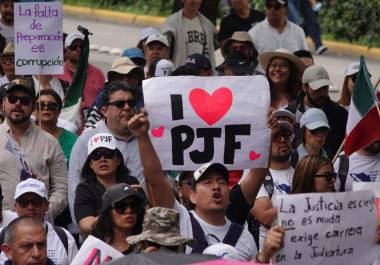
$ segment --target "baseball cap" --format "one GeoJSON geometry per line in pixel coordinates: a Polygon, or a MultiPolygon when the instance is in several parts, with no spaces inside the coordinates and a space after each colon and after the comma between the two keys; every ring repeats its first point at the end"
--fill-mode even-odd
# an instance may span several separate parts
{"type": "Polygon", "coordinates": [[[216,256],[221,259],[230,260],[240,260],[240,257],[238,251],[232,246],[227,244],[221,243],[217,243],[209,246],[204,250],[202,254],[208,255],[212,255],[216,256]]]}
{"type": "Polygon", "coordinates": [[[242,53],[240,52],[230,52],[227,56],[224,65],[228,66],[232,71],[235,75],[239,76],[243,75],[247,75],[251,74],[252,71],[251,60],[242,53]]]}
{"type": "Polygon", "coordinates": [[[13,80],[5,86],[6,94],[8,94],[16,90],[21,90],[27,93],[33,98],[35,98],[36,93],[35,91],[34,82],[31,76],[23,76],[14,80],[13,80]]]}
{"type": "Polygon", "coordinates": [[[142,29],[139,34],[139,42],[144,40],[148,38],[151,35],[156,34],[160,34],[160,31],[157,29],[152,27],[149,27],[142,29]]]}
{"type": "MultiPolygon", "coordinates": [[[[288,0],[278,0],[274,1],[282,5],[287,5],[288,4],[288,0]]],[[[264,2],[269,3],[273,1],[274,0],[267,0],[264,2]]]]}
{"type": "Polygon", "coordinates": [[[88,144],[88,155],[89,155],[96,149],[101,147],[113,150],[117,149],[116,148],[116,141],[115,137],[111,134],[107,133],[97,133],[89,139],[88,144]]]}
{"type": "Polygon", "coordinates": [[[307,129],[312,130],[319,128],[324,127],[331,129],[329,125],[328,120],[325,114],[321,109],[315,108],[309,108],[301,117],[300,121],[300,125],[301,129],[302,127],[306,126],[307,129]]]}
{"type": "Polygon", "coordinates": [[[129,197],[134,197],[139,200],[141,200],[141,203],[143,203],[144,198],[134,189],[130,186],[124,183],[120,183],[120,184],[113,185],[113,186],[106,190],[102,197],[102,207],[105,208],[113,206],[114,204],[115,203],[129,197]]]}
{"type": "Polygon", "coordinates": [[[75,31],[71,33],[66,37],[65,42],[65,48],[69,47],[73,42],[73,41],[77,39],[84,40],[84,35],[78,31],[75,31]]]}
{"type": "Polygon", "coordinates": [[[46,187],[44,183],[34,178],[29,178],[19,183],[16,187],[14,198],[15,200],[25,193],[34,193],[38,195],[43,198],[48,199],[48,197],[46,187]]]}
{"type": "Polygon", "coordinates": [[[192,66],[199,69],[211,69],[212,66],[211,65],[209,58],[204,55],[197,53],[196,53],[188,56],[185,60],[184,65],[187,66],[192,66]]]}
{"type": "Polygon", "coordinates": [[[146,60],[145,59],[144,54],[141,49],[137,48],[128,48],[130,49],[125,49],[123,53],[122,52],[122,57],[126,57],[130,59],[134,62],[138,62],[136,63],[140,65],[144,65],[146,64],[146,60]]]}
{"type": "Polygon", "coordinates": [[[346,68],[344,74],[345,78],[347,76],[350,76],[359,72],[360,64],[360,62],[356,62],[349,64],[346,68]]]}
{"type": "Polygon", "coordinates": [[[273,112],[273,116],[277,118],[286,117],[294,121],[295,117],[295,114],[289,110],[285,108],[281,108],[277,110],[278,111],[273,112]]]}
{"type": "Polygon", "coordinates": [[[254,50],[254,46],[250,36],[249,36],[248,32],[244,31],[237,31],[233,33],[233,34],[230,38],[226,40],[223,46],[223,53],[224,55],[228,54],[229,49],[232,43],[235,42],[242,42],[249,43],[252,47],[254,50]]]}
{"type": "Polygon", "coordinates": [[[150,35],[147,39],[146,44],[147,45],[153,42],[159,42],[163,44],[168,47],[169,47],[169,43],[166,36],[161,34],[154,34],[150,35]]]}
{"type": "Polygon", "coordinates": [[[201,179],[201,178],[206,176],[208,172],[214,171],[220,173],[226,180],[228,183],[229,173],[226,167],[223,165],[219,163],[207,163],[203,165],[195,171],[194,171],[193,175],[195,182],[199,182],[201,179]]]}
{"type": "Polygon", "coordinates": [[[173,72],[175,67],[173,63],[173,62],[170,61],[165,59],[160,59],[155,61],[150,65],[149,70],[149,75],[152,77],[157,77],[170,76],[172,72],[173,72]]]}
{"type": "Polygon", "coordinates": [[[136,66],[130,58],[126,57],[119,57],[121,58],[117,58],[113,61],[112,66],[110,70],[107,74],[107,78],[110,79],[109,75],[110,75],[111,72],[113,72],[125,75],[130,73],[130,72],[134,70],[138,71],[139,74],[142,80],[144,77],[144,73],[142,68],[138,66],[136,66]]]}
{"type": "Polygon", "coordinates": [[[281,131],[286,132],[293,134],[293,125],[287,121],[278,121],[279,126],[281,131]]]}
{"type": "Polygon", "coordinates": [[[314,90],[316,90],[322,87],[328,86],[332,85],[331,84],[329,80],[329,75],[323,66],[317,65],[310,65],[312,66],[307,67],[304,72],[302,78],[302,82],[303,84],[307,84],[314,90]]]}

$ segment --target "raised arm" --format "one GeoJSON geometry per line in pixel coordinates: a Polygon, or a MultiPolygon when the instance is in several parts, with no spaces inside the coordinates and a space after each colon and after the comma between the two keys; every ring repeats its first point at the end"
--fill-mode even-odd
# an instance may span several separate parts
{"type": "Polygon", "coordinates": [[[171,187],[163,172],[159,159],[155,151],[148,135],[149,129],[149,122],[146,111],[143,111],[135,115],[129,120],[128,126],[130,131],[137,139],[146,182],[149,192],[150,200],[154,207],[160,207],[173,208],[174,206],[175,198],[171,187]]]}

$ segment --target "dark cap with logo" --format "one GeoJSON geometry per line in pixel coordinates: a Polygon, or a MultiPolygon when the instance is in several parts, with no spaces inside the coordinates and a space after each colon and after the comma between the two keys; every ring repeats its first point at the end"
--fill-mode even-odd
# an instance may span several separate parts
{"type": "Polygon", "coordinates": [[[237,52],[233,51],[228,54],[224,63],[224,65],[228,66],[232,71],[235,75],[240,76],[245,75],[249,75],[251,74],[253,69],[251,60],[241,52],[237,52]]]}
{"type": "Polygon", "coordinates": [[[20,90],[25,92],[29,94],[32,98],[35,98],[36,92],[35,93],[34,81],[32,77],[30,76],[23,76],[21,77],[16,79],[12,81],[7,85],[5,86],[6,94],[8,94],[16,90],[20,90]]]}
{"type": "Polygon", "coordinates": [[[204,55],[197,53],[196,53],[187,57],[185,61],[185,66],[191,66],[195,67],[199,69],[211,69],[211,64],[209,59],[204,55]]]}

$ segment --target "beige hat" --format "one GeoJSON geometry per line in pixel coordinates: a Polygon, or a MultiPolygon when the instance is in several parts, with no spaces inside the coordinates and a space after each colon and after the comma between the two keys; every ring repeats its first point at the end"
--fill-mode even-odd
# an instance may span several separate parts
{"type": "Polygon", "coordinates": [[[302,81],[303,84],[308,84],[308,85],[311,89],[316,90],[322,87],[328,86],[332,85],[331,84],[329,80],[329,76],[327,72],[323,66],[317,65],[312,65],[307,68],[306,69],[303,74],[302,81]]]}
{"type": "Polygon", "coordinates": [[[112,66],[110,70],[107,74],[107,78],[109,79],[109,75],[111,72],[115,72],[121,74],[127,74],[131,72],[133,70],[138,70],[140,75],[144,77],[144,73],[142,68],[138,66],[135,65],[132,60],[126,57],[121,57],[114,60],[112,66]]]}
{"type": "Polygon", "coordinates": [[[224,45],[223,46],[223,54],[227,54],[231,44],[235,41],[242,42],[247,42],[251,44],[254,48],[254,45],[251,38],[248,33],[249,32],[241,31],[237,31],[233,33],[233,34],[230,38],[226,40],[224,45]]]}
{"type": "Polygon", "coordinates": [[[1,53],[2,57],[4,55],[14,55],[15,51],[15,45],[11,42],[9,42],[4,49],[2,55],[1,53]]]}
{"type": "Polygon", "coordinates": [[[305,66],[302,61],[289,50],[287,49],[279,48],[281,49],[277,49],[273,52],[266,52],[259,55],[259,61],[265,71],[268,67],[269,63],[271,62],[273,58],[279,57],[280,58],[284,58],[288,60],[295,66],[299,73],[300,74],[302,75],[304,70],[305,70],[305,66]]]}

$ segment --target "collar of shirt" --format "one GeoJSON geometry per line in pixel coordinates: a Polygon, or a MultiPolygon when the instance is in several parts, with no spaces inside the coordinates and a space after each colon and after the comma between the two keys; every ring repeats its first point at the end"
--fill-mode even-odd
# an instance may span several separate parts
{"type": "MultiPolygon", "coordinates": [[[[29,127],[27,129],[24,133],[23,136],[26,136],[30,134],[35,128],[35,127],[31,121],[30,122],[29,127]]],[[[10,128],[8,122],[7,124],[7,119],[5,119],[2,125],[1,125],[7,133],[9,133],[11,129],[10,128]]]]}

